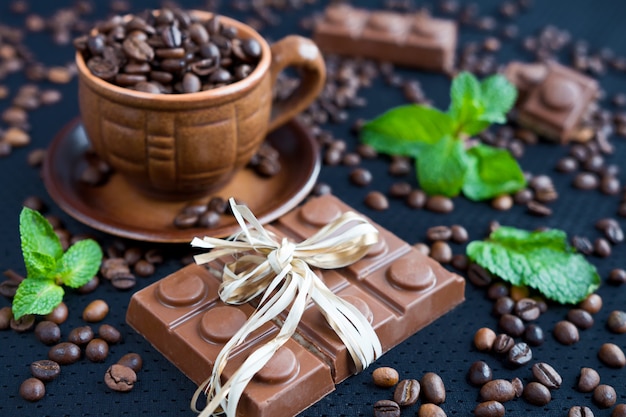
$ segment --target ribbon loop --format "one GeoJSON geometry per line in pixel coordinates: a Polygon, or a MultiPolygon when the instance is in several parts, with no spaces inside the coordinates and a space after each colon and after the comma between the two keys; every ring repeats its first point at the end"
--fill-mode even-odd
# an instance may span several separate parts
{"type": "Polygon", "coordinates": [[[353,212],[347,212],[321,229],[315,235],[297,244],[284,237],[279,244],[265,229],[246,206],[235,204],[234,200],[230,199],[232,211],[242,230],[228,239],[220,239],[208,237],[192,239],[191,245],[214,250],[194,257],[197,263],[202,264],[227,255],[241,255],[233,262],[224,266],[218,295],[225,303],[242,304],[262,295],[257,308],[244,325],[224,346],[215,361],[211,376],[199,386],[192,399],[192,409],[205,417],[224,413],[228,417],[236,417],[237,404],[245,388],[252,378],[271,358],[274,354],[294,333],[308,302],[312,300],[345,345],[359,371],[365,368],[382,354],[382,347],[375,332],[365,317],[352,305],[334,294],[312,270],[310,266],[327,269],[344,267],[358,261],[378,239],[378,232],[367,220],[353,212]],[[221,376],[232,350],[245,341],[252,332],[275,318],[284,311],[288,311],[277,336],[254,351],[234,373],[228,381],[222,385],[221,376]],[[201,412],[195,406],[201,392],[206,392],[208,404],[201,412]]]}

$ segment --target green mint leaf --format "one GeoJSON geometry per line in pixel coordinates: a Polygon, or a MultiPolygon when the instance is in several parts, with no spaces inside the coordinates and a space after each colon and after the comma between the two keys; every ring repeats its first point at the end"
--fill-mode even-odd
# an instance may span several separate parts
{"type": "Polygon", "coordinates": [[[68,249],[63,255],[59,263],[59,269],[57,273],[57,277],[63,284],[73,288],[77,288],[85,284],[97,273],[101,263],[103,254],[99,245],[93,239],[86,239],[77,242],[68,249]]]}
{"type": "Polygon", "coordinates": [[[479,201],[495,197],[502,194],[507,194],[515,192],[525,187],[526,183],[523,173],[516,160],[512,157],[508,151],[490,146],[480,144],[471,148],[467,151],[468,159],[468,167],[463,186],[463,192],[468,199],[475,201],[479,201]]]}
{"type": "Polygon", "coordinates": [[[573,304],[582,300],[598,288],[601,279],[595,268],[582,255],[577,253],[568,243],[566,234],[559,230],[536,231],[531,232],[505,226],[501,226],[484,241],[472,241],[467,248],[467,255],[473,261],[513,285],[525,285],[540,291],[545,297],[564,304],[573,304]]]}
{"type": "Polygon", "coordinates": [[[28,277],[34,277],[51,272],[48,268],[54,265],[52,261],[55,261],[61,257],[63,253],[62,247],[58,237],[49,222],[37,211],[24,207],[20,214],[20,226],[21,246],[28,277]]]}
{"type": "Polygon", "coordinates": [[[32,279],[28,278],[20,283],[13,300],[12,309],[15,319],[18,319],[24,315],[29,314],[35,314],[44,315],[50,313],[55,307],[59,305],[62,300],[64,293],[63,288],[57,285],[51,280],[32,279]]]}
{"type": "Polygon", "coordinates": [[[470,135],[478,133],[488,127],[489,123],[480,119],[485,110],[482,98],[481,85],[475,76],[468,72],[463,71],[453,79],[451,89],[451,104],[448,113],[454,122],[454,130],[456,137],[463,133],[470,135]]]}
{"type": "Polygon", "coordinates": [[[452,132],[452,120],[448,115],[434,108],[415,105],[407,105],[393,108],[375,119],[365,124],[361,131],[361,140],[383,153],[395,155],[416,156],[426,144],[433,144],[443,136],[452,132]]]}
{"type": "Polygon", "coordinates": [[[451,197],[459,194],[463,185],[468,165],[467,156],[464,147],[464,143],[447,135],[434,144],[424,148],[418,157],[416,163],[416,170],[421,188],[429,195],[443,195],[451,197]]]}
{"type": "Polygon", "coordinates": [[[517,91],[514,85],[507,80],[503,75],[497,74],[483,80],[481,84],[481,98],[485,111],[480,117],[480,120],[492,123],[506,123],[506,114],[512,109],[517,97],[517,91]]]}

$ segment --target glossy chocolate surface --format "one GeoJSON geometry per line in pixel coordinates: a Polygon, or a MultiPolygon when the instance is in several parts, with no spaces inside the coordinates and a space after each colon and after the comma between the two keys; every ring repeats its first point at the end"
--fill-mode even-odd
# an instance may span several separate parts
{"type": "Polygon", "coordinates": [[[355,56],[376,59],[410,67],[441,72],[449,72],[453,67],[457,36],[457,24],[450,20],[433,18],[424,12],[407,14],[384,11],[371,11],[355,8],[345,4],[337,4],[327,7],[323,18],[316,23],[313,38],[317,45],[326,53],[355,56]]]}
{"type": "MultiPolygon", "coordinates": [[[[353,304],[370,321],[386,352],[460,303],[464,300],[464,279],[452,273],[378,225],[373,224],[380,232],[380,239],[367,256],[351,266],[335,270],[315,270],[331,290],[353,304]]],[[[132,296],[126,320],[194,382],[201,384],[210,374],[214,360],[223,346],[253,312],[253,305],[225,305],[217,296],[223,263],[215,261],[206,266],[189,265],[132,296]]],[[[240,416],[294,416],[333,390],[335,385],[355,373],[355,367],[347,349],[312,302],[306,309],[295,335],[254,378],[245,390],[238,409],[240,416]]],[[[310,200],[267,227],[278,235],[301,241],[315,233],[324,224],[352,209],[333,196],[327,195],[310,200]]],[[[228,378],[255,348],[277,334],[284,313],[268,324],[255,331],[250,338],[236,349],[223,374],[228,378]]]]}
{"type": "Polygon", "coordinates": [[[547,138],[565,143],[571,141],[585,141],[590,139],[592,131],[585,129],[584,122],[595,102],[599,93],[599,88],[597,82],[589,77],[555,62],[526,64],[518,62],[512,62],[507,67],[505,71],[507,78],[518,87],[519,94],[516,106],[518,123],[534,130],[547,138]]]}

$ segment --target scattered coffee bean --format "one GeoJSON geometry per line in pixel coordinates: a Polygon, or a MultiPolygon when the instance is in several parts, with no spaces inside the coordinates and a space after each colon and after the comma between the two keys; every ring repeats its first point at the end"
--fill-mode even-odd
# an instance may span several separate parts
{"type": "Polygon", "coordinates": [[[51,321],[41,321],[35,328],[35,335],[39,341],[47,345],[55,344],[59,342],[61,338],[61,331],[58,325],[51,321]]]}
{"type": "Polygon", "coordinates": [[[611,270],[610,274],[609,272],[608,282],[615,285],[620,285],[626,283],[626,270],[620,268],[616,268],[616,269],[611,270]]]}
{"type": "Polygon", "coordinates": [[[592,314],[598,313],[601,309],[603,304],[602,299],[599,295],[594,293],[595,294],[590,294],[587,298],[579,303],[579,307],[587,311],[592,314]]]}
{"type": "Polygon", "coordinates": [[[426,404],[422,404],[418,410],[417,417],[448,417],[442,408],[435,404],[428,403],[426,404]]]}
{"type": "Polygon", "coordinates": [[[583,406],[574,406],[569,409],[568,413],[568,417],[594,417],[594,415],[592,411],[589,407],[583,406]]]}
{"type": "Polygon", "coordinates": [[[515,391],[512,383],[504,379],[496,379],[488,382],[483,385],[480,390],[480,396],[483,401],[497,401],[501,403],[509,401],[515,398],[515,391]]]}
{"type": "Polygon", "coordinates": [[[373,411],[374,417],[399,417],[401,414],[400,406],[394,401],[388,400],[379,400],[374,404],[373,408],[374,412],[373,411]]]}
{"type": "Polygon", "coordinates": [[[61,324],[67,320],[68,314],[68,310],[67,305],[62,301],[52,312],[44,316],[44,319],[51,321],[58,324],[61,324]]]}
{"type": "Polygon", "coordinates": [[[425,402],[429,402],[438,405],[444,402],[446,398],[446,394],[445,387],[443,381],[439,375],[435,373],[431,372],[426,372],[423,376],[420,382],[423,398],[425,402]]]}
{"type": "Polygon", "coordinates": [[[55,361],[61,365],[65,365],[74,363],[79,360],[81,355],[81,351],[79,346],[73,343],[67,342],[62,342],[50,348],[48,355],[49,359],[55,361]]]}
{"type": "Polygon", "coordinates": [[[464,226],[458,225],[452,225],[451,227],[450,225],[451,233],[451,239],[456,243],[464,243],[468,241],[469,239],[469,235],[467,231],[464,226]]]}
{"type": "Polygon", "coordinates": [[[107,303],[103,300],[97,299],[88,304],[83,311],[82,317],[84,321],[89,322],[97,322],[101,321],[105,318],[109,311],[109,307],[107,303]]]}
{"type": "Polygon", "coordinates": [[[458,270],[462,271],[466,271],[469,265],[469,258],[464,254],[454,254],[450,262],[451,265],[458,270]]]}
{"type": "Polygon", "coordinates": [[[448,264],[452,259],[452,250],[450,246],[447,242],[443,241],[435,241],[431,246],[430,256],[437,261],[443,264],[448,264]]]}
{"type": "Polygon", "coordinates": [[[28,401],[38,401],[44,397],[45,393],[45,387],[42,381],[36,378],[28,378],[21,384],[19,390],[20,396],[24,399],[28,401]]]}
{"type": "Polygon", "coordinates": [[[612,251],[611,246],[608,240],[600,237],[594,240],[594,253],[598,256],[604,258],[608,257],[611,255],[612,251]]]}
{"type": "Polygon", "coordinates": [[[577,386],[579,391],[587,393],[592,391],[599,385],[600,381],[600,376],[596,370],[592,368],[582,367],[580,373],[577,386]]]}
{"type": "Polygon", "coordinates": [[[552,213],[552,209],[544,204],[538,202],[534,200],[527,203],[527,209],[529,213],[538,216],[550,216],[552,213]]]}
{"type": "Polygon", "coordinates": [[[480,386],[492,380],[493,376],[492,370],[486,362],[482,361],[475,361],[470,367],[467,377],[468,381],[473,385],[480,386]]]}
{"type": "Polygon", "coordinates": [[[420,209],[425,206],[428,196],[421,190],[412,190],[407,196],[405,201],[408,206],[415,209],[420,209]]]}
{"type": "Polygon", "coordinates": [[[502,297],[508,297],[509,293],[509,289],[508,285],[504,282],[495,282],[488,287],[487,293],[487,297],[491,300],[497,300],[502,297]]]}
{"type": "Polygon", "coordinates": [[[619,310],[613,310],[609,315],[607,322],[607,327],[611,332],[621,334],[626,332],[626,312],[619,310]]]}
{"type": "Polygon", "coordinates": [[[118,343],[121,339],[121,334],[116,328],[111,325],[107,324],[103,324],[98,328],[98,333],[99,337],[105,341],[110,344],[114,344],[118,343]]]}
{"type": "Polygon", "coordinates": [[[516,315],[524,321],[532,321],[537,319],[540,315],[540,310],[538,305],[536,301],[530,298],[522,298],[515,303],[514,311],[516,315]]]}
{"type": "Polygon", "coordinates": [[[109,347],[106,341],[99,338],[95,338],[88,343],[85,349],[85,355],[90,361],[95,362],[103,362],[107,358],[109,351],[109,347]]]}
{"type": "Polygon", "coordinates": [[[379,367],[373,371],[372,376],[374,384],[381,387],[391,387],[397,384],[399,379],[399,375],[397,371],[393,368],[389,367],[379,367]]]}
{"type": "Polygon", "coordinates": [[[371,191],[366,195],[365,199],[365,203],[369,208],[380,211],[385,210],[389,208],[389,203],[385,195],[380,192],[376,191],[371,191]]]}
{"type": "Polygon", "coordinates": [[[497,354],[507,354],[515,344],[515,342],[513,338],[507,334],[502,333],[497,335],[492,348],[493,352],[497,354]]]}
{"type": "Polygon", "coordinates": [[[10,327],[10,323],[13,318],[12,308],[9,306],[5,306],[7,307],[0,308],[0,330],[5,330],[9,328],[10,327]]]}
{"type": "Polygon", "coordinates": [[[534,346],[538,346],[542,345],[545,340],[544,332],[542,328],[538,325],[533,323],[526,326],[523,336],[524,341],[526,341],[529,345],[534,346]]]}
{"type": "Polygon", "coordinates": [[[570,321],[577,327],[580,329],[587,329],[593,326],[594,322],[593,316],[587,311],[580,308],[568,310],[567,319],[570,321]]]}
{"type": "Polygon", "coordinates": [[[125,392],[132,390],[137,380],[136,373],[131,368],[118,364],[114,364],[108,368],[104,376],[105,385],[114,391],[125,392]]]}
{"type": "Polygon", "coordinates": [[[507,364],[514,367],[518,367],[529,363],[532,358],[532,350],[525,342],[520,342],[513,345],[507,353],[507,364]]]}
{"type": "Polygon", "coordinates": [[[499,317],[503,315],[512,313],[515,303],[512,298],[506,296],[502,296],[497,299],[493,306],[492,310],[493,314],[499,317]]]}
{"type": "Polygon", "coordinates": [[[612,412],[611,417],[626,417],[626,404],[620,404],[616,405],[612,412]]]}
{"type": "Polygon", "coordinates": [[[484,268],[477,264],[473,263],[469,267],[467,273],[468,278],[472,283],[478,287],[483,287],[487,286],[491,283],[493,279],[493,275],[488,271],[484,268]]]}
{"type": "Polygon", "coordinates": [[[449,240],[452,236],[452,229],[447,226],[435,226],[428,228],[426,232],[426,236],[429,240],[434,241],[445,241],[449,240]]]}
{"type": "Polygon", "coordinates": [[[548,388],[542,384],[534,381],[529,383],[525,386],[523,394],[523,398],[528,402],[534,405],[541,406],[548,404],[551,400],[551,394],[548,388]]]}
{"type": "Polygon", "coordinates": [[[513,199],[510,195],[506,194],[505,195],[501,195],[497,197],[492,200],[491,205],[494,209],[501,211],[506,211],[512,208],[513,204],[513,199]]]}
{"type": "Polygon", "coordinates": [[[72,343],[80,346],[85,345],[91,341],[94,337],[94,332],[90,326],[81,326],[71,330],[68,336],[68,341],[72,343]]]}
{"type": "Polygon", "coordinates": [[[574,324],[569,321],[564,320],[556,323],[553,330],[553,334],[556,340],[560,343],[566,345],[571,345],[579,341],[579,333],[577,328],[574,324]]]}
{"type": "Polygon", "coordinates": [[[128,367],[134,371],[138,372],[142,369],[143,361],[140,355],[136,353],[127,353],[120,358],[117,363],[124,366],[128,367]]]}
{"type": "Polygon", "coordinates": [[[531,369],[532,373],[536,380],[545,386],[550,389],[559,389],[562,383],[562,378],[560,374],[550,365],[546,363],[540,362],[534,364],[531,369]]]}
{"type": "Polygon", "coordinates": [[[454,209],[454,204],[451,198],[439,195],[434,195],[436,196],[431,196],[427,198],[425,205],[425,209],[438,213],[451,213],[454,209]]]}
{"type": "Polygon", "coordinates": [[[615,390],[612,386],[604,384],[600,384],[594,389],[593,394],[593,400],[596,405],[601,408],[608,408],[612,406],[616,403],[617,399],[617,395],[615,390]]]}
{"type": "Polygon", "coordinates": [[[505,314],[500,317],[498,323],[498,327],[503,331],[513,337],[519,337],[524,333],[525,329],[525,325],[523,321],[519,317],[512,314],[505,314]]]}
{"type": "Polygon", "coordinates": [[[59,375],[61,370],[60,366],[57,362],[50,360],[41,360],[33,362],[30,366],[31,374],[36,378],[44,382],[50,381],[54,379],[59,375]]]}
{"type": "Polygon", "coordinates": [[[504,417],[505,413],[505,409],[502,403],[493,400],[491,401],[485,401],[478,404],[474,410],[475,417],[504,417]]]}
{"type": "Polygon", "coordinates": [[[496,333],[492,329],[484,327],[477,330],[474,336],[474,344],[479,351],[489,351],[492,349],[494,342],[496,338],[496,333]]]}
{"type": "Polygon", "coordinates": [[[372,175],[370,171],[364,168],[355,168],[350,174],[350,179],[352,183],[358,186],[365,186],[370,184],[372,180],[372,175]]]}
{"type": "Polygon", "coordinates": [[[598,188],[600,180],[596,174],[589,172],[582,172],[577,174],[574,178],[573,183],[574,187],[583,190],[592,190],[598,188]]]}
{"type": "Polygon", "coordinates": [[[515,397],[518,398],[522,396],[524,388],[524,384],[522,380],[520,378],[516,377],[511,380],[511,383],[514,389],[515,393],[515,397]]]}
{"type": "Polygon", "coordinates": [[[32,314],[24,315],[17,320],[13,317],[10,321],[10,325],[11,329],[19,333],[22,333],[30,330],[33,328],[35,321],[35,316],[32,314]]]}
{"type": "Polygon", "coordinates": [[[579,236],[573,236],[572,239],[572,244],[576,249],[578,251],[586,255],[589,255],[593,253],[593,245],[588,238],[579,236]]]}
{"type": "Polygon", "coordinates": [[[399,382],[395,389],[393,398],[396,403],[401,407],[410,406],[416,403],[419,397],[420,391],[420,384],[418,380],[412,379],[406,379],[399,382]]]}
{"type": "Polygon", "coordinates": [[[412,189],[410,184],[406,182],[394,182],[390,187],[388,193],[390,197],[395,198],[406,198],[410,193],[412,189]]]}
{"type": "Polygon", "coordinates": [[[621,348],[617,345],[613,343],[604,343],[600,348],[598,352],[598,358],[606,365],[613,368],[623,368],[626,364],[626,357],[624,353],[621,348]]]}

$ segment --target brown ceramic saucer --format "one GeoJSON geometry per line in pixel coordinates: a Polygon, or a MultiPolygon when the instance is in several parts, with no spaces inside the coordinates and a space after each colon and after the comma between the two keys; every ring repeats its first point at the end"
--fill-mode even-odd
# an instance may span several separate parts
{"type": "MultiPolygon", "coordinates": [[[[119,175],[113,174],[105,184],[97,187],[83,184],[77,179],[87,163],[83,157],[90,144],[79,119],[67,125],[55,138],[49,147],[43,169],[43,176],[46,189],[55,202],[67,213],[79,221],[94,228],[114,235],[137,240],[170,243],[188,243],[196,236],[224,237],[236,232],[239,228],[233,216],[223,215],[217,227],[211,229],[201,228],[178,229],[173,224],[173,219],[187,203],[155,200],[139,193],[119,175]]],[[[278,150],[282,167],[278,175],[270,178],[262,178],[248,168],[237,173],[232,180],[219,191],[213,194],[225,198],[233,197],[246,203],[261,223],[267,223],[286,213],[306,197],[316,181],[320,167],[319,154],[316,141],[299,123],[292,121],[270,134],[267,139],[272,146],[278,150]]]]}

